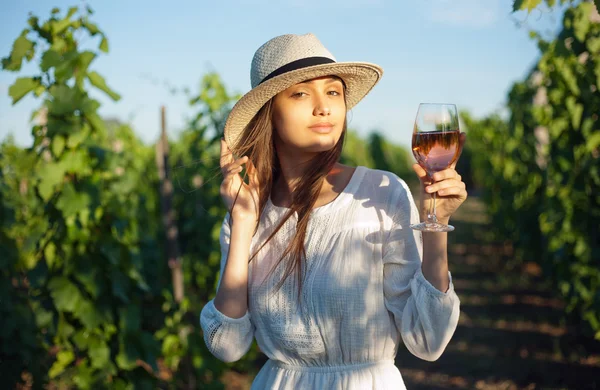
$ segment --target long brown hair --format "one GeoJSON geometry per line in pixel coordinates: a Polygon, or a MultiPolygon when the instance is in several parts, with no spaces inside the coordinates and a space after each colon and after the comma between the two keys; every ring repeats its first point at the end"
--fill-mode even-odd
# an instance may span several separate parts
{"type": "MultiPolygon", "coordinates": [[[[279,290],[290,275],[295,272],[298,283],[298,301],[301,302],[301,293],[305,275],[304,271],[306,264],[306,253],[304,245],[310,214],[319,196],[323,181],[334,166],[340,160],[347,128],[347,122],[345,118],[341,135],[336,145],[330,150],[318,153],[315,158],[308,162],[305,172],[292,192],[290,209],[283,217],[278,225],[268,238],[255,252],[250,258],[249,263],[253,260],[261,249],[273,238],[291,216],[296,212],[298,216],[296,234],[271,271],[271,275],[285,258],[292,252],[291,261],[288,261],[283,277],[278,283],[273,292],[279,290]]],[[[262,107],[249,124],[245,128],[237,145],[232,152],[237,156],[247,156],[255,165],[260,184],[259,215],[260,220],[271,193],[274,184],[279,177],[281,169],[275,148],[275,130],[272,124],[273,106],[273,98],[262,107]]],[[[344,87],[344,99],[345,97],[345,83],[344,87]]]]}

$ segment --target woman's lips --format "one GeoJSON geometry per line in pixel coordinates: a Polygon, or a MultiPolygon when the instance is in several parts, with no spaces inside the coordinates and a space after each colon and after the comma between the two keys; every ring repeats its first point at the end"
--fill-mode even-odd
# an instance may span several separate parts
{"type": "Polygon", "coordinates": [[[310,129],[318,133],[328,133],[332,131],[334,126],[333,125],[333,124],[326,122],[322,122],[324,123],[319,123],[309,126],[310,129]]]}

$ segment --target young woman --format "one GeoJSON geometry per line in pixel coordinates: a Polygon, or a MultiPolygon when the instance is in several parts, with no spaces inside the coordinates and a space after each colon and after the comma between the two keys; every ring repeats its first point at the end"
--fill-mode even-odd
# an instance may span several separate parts
{"type": "Polygon", "coordinates": [[[221,274],[215,298],[202,309],[200,320],[206,344],[215,357],[227,362],[237,361],[247,352],[254,338],[269,359],[253,381],[252,389],[401,389],[405,387],[394,359],[401,339],[412,354],[429,361],[438,359],[454,333],[459,318],[459,300],[453,288],[447,260],[447,233],[421,233],[408,226],[424,218],[430,202],[425,192],[438,192],[437,216],[444,223],[467,197],[463,181],[453,168],[436,173],[431,184],[420,166],[413,166],[423,185],[419,210],[405,182],[394,174],[361,166],[351,167],[339,163],[346,127],[346,113],[368,93],[383,75],[381,67],[368,63],[338,63],[313,34],[279,36],[258,48],[251,65],[251,89],[233,108],[225,126],[221,157],[222,176],[221,195],[228,209],[221,228],[221,274]],[[240,175],[245,167],[247,181],[240,175]]]}

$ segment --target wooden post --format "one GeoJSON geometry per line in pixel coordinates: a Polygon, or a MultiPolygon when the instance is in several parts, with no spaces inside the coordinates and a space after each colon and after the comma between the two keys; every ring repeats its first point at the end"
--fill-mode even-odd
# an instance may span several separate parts
{"type": "Polygon", "coordinates": [[[170,180],[168,160],[169,148],[166,130],[166,122],[165,107],[161,106],[161,134],[156,145],[156,161],[158,169],[160,182],[160,199],[163,225],[166,231],[168,264],[171,270],[174,296],[176,302],[180,303],[184,296],[183,274],[180,253],[178,243],[178,232],[175,211],[172,207],[172,200],[173,186],[170,180]]]}

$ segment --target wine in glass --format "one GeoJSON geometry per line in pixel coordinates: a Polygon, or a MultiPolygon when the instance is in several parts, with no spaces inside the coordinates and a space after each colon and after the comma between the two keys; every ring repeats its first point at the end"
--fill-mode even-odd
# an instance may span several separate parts
{"type": "MultiPolygon", "coordinates": [[[[460,135],[458,115],[456,106],[452,104],[421,103],[416,117],[412,139],[412,151],[417,162],[427,173],[430,178],[437,172],[447,169],[457,160],[460,153],[460,135]]],[[[436,200],[436,193],[432,193],[432,206],[428,213],[426,221],[411,225],[411,229],[430,232],[446,232],[455,230],[453,226],[442,224],[437,221],[435,204],[436,200]]]]}

